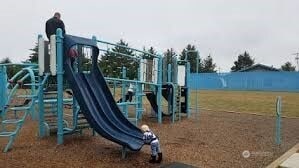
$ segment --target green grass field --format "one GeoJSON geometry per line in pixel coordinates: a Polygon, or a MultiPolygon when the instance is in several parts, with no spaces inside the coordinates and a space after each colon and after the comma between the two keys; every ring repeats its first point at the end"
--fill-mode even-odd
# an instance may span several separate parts
{"type": "MultiPolygon", "coordinates": [[[[203,91],[197,91],[198,97],[198,103],[201,108],[206,109],[210,109],[214,111],[231,111],[245,113],[253,113],[265,115],[275,115],[276,101],[277,96],[281,96],[282,100],[282,115],[289,117],[299,117],[299,93],[285,92],[274,92],[252,91],[211,91],[205,90],[203,91]]],[[[196,107],[196,91],[191,91],[191,106],[196,107]]]]}
{"type": "MultiPolygon", "coordinates": [[[[289,92],[276,92],[254,91],[226,91],[206,90],[197,91],[198,97],[198,104],[201,109],[208,109],[214,111],[226,111],[244,113],[252,113],[272,116],[276,115],[276,100],[277,96],[281,96],[282,100],[282,116],[291,117],[299,117],[299,93],[289,92]]],[[[196,107],[196,91],[191,91],[191,107],[196,107]]],[[[120,89],[117,89],[116,93],[116,97],[119,98],[120,96],[120,89]]],[[[144,96],[143,100],[145,105],[149,107],[149,104],[144,96]]],[[[165,101],[161,102],[166,105],[165,101]]]]}
{"type": "MultiPolygon", "coordinates": [[[[275,115],[276,100],[277,96],[281,96],[282,100],[282,115],[289,117],[299,117],[299,93],[285,92],[274,92],[252,91],[222,91],[203,90],[197,91],[198,97],[198,104],[201,109],[208,109],[214,111],[228,111],[244,113],[253,113],[272,116],[275,115]]],[[[191,107],[196,107],[196,102],[195,104],[196,96],[196,91],[191,91],[191,107]]],[[[117,87],[116,92],[116,101],[120,98],[121,89],[117,87]]],[[[149,107],[150,106],[145,96],[143,100],[145,107],[149,107]]],[[[24,90],[19,90],[17,94],[23,94],[24,90]]],[[[162,104],[166,106],[167,102],[163,100],[162,104]]],[[[114,89],[111,89],[112,94],[114,89]]]]}

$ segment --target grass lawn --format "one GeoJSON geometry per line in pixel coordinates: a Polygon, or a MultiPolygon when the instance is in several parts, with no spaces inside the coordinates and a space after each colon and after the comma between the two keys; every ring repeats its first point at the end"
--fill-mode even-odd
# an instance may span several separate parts
{"type": "MultiPolygon", "coordinates": [[[[299,117],[299,93],[285,92],[274,92],[252,91],[217,91],[205,90],[197,91],[198,97],[198,103],[200,108],[209,109],[216,111],[230,111],[246,113],[253,113],[265,115],[275,115],[276,111],[276,100],[277,96],[281,96],[282,100],[282,115],[289,117],[299,117]]],[[[196,108],[196,91],[192,90],[191,93],[191,106],[196,108]]]]}

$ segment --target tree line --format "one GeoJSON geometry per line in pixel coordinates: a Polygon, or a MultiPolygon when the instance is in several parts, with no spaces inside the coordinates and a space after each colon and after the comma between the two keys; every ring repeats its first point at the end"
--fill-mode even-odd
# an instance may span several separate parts
{"type": "MultiPolygon", "coordinates": [[[[118,77],[121,67],[127,67],[127,75],[129,78],[133,78],[137,76],[137,71],[138,63],[133,59],[136,54],[132,49],[126,48],[130,45],[125,41],[121,39],[114,48],[109,49],[108,51],[100,55],[98,64],[105,75],[112,77],[118,77]],[[128,55],[133,57],[127,57],[123,54],[128,55]]],[[[215,73],[217,67],[212,57],[210,54],[205,57],[200,56],[198,49],[193,44],[188,44],[182,51],[178,53],[172,48],[167,49],[163,54],[163,62],[166,64],[173,63],[174,59],[186,61],[190,61],[190,73],[215,73]]],[[[246,51],[243,53],[238,55],[237,60],[232,64],[234,64],[231,68],[232,73],[254,65],[255,61],[253,57],[249,55],[250,54],[246,51]]],[[[33,63],[38,63],[38,47],[36,43],[32,49],[28,49],[32,52],[31,53],[26,61],[29,61],[33,63]]],[[[280,68],[280,70],[285,71],[295,71],[295,67],[289,62],[285,62],[280,68]]],[[[153,54],[157,54],[157,52],[153,46],[148,48],[144,47],[143,51],[153,54]]],[[[9,77],[16,73],[19,68],[10,67],[7,71],[9,77]]],[[[148,54],[144,54],[142,55],[138,55],[146,59],[151,60],[154,58],[148,54]]],[[[11,60],[9,58],[5,58],[1,60],[0,59],[0,63],[11,63],[11,60]]],[[[88,62],[88,60],[84,60],[81,62],[88,62]]]]}

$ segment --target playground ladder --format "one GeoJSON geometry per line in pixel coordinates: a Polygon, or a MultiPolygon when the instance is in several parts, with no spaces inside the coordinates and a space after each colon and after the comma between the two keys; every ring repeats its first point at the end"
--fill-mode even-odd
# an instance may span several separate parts
{"type": "Polygon", "coordinates": [[[180,120],[181,116],[181,86],[177,85],[175,93],[175,101],[176,105],[175,108],[176,106],[175,113],[175,118],[180,120]]]}
{"type": "Polygon", "coordinates": [[[81,110],[80,109],[77,115],[76,128],[76,129],[81,131],[81,130],[86,128],[90,128],[90,126],[86,119],[81,110]]]}
{"type": "Polygon", "coordinates": [[[56,103],[57,95],[57,91],[50,91],[48,92],[44,92],[43,103],[44,101],[44,125],[46,126],[47,132],[46,134],[49,136],[51,134],[57,133],[57,101],[56,103]]]}
{"type": "MultiPolygon", "coordinates": [[[[49,136],[53,134],[56,134],[58,130],[57,115],[57,110],[58,112],[57,105],[57,91],[51,91],[47,92],[44,92],[44,124],[47,130],[46,135],[49,136]]],[[[86,119],[81,110],[78,108],[72,115],[66,114],[64,115],[70,116],[74,119],[72,121],[72,125],[71,129],[69,126],[69,122],[67,120],[63,120],[64,132],[64,134],[70,134],[76,132],[82,132],[82,129],[89,128],[90,128],[89,124],[86,119]]]]}
{"type": "Polygon", "coordinates": [[[3,152],[7,152],[11,147],[15,139],[19,133],[21,129],[28,114],[30,114],[30,112],[32,112],[31,115],[33,118],[34,114],[34,106],[38,96],[38,92],[42,89],[44,84],[47,79],[48,75],[41,84],[36,83],[28,84],[26,85],[30,85],[38,88],[37,92],[34,93],[29,95],[22,95],[20,96],[29,99],[31,99],[30,103],[26,104],[22,105],[24,106],[14,107],[8,107],[4,114],[3,119],[1,123],[3,130],[1,130],[0,135],[0,137],[8,137],[9,139],[8,143],[4,149],[3,152]],[[23,117],[17,118],[15,114],[13,119],[8,119],[7,111],[8,112],[10,111],[19,112],[23,112],[25,113],[21,116],[23,117]],[[11,130],[13,131],[6,131],[6,129],[8,125],[12,125],[16,126],[11,130]]]}

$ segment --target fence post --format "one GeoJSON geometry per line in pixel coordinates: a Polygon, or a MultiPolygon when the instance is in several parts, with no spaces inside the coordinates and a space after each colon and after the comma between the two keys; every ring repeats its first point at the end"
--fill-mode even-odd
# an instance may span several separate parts
{"type": "Polygon", "coordinates": [[[281,98],[279,95],[276,100],[276,137],[275,141],[277,145],[280,145],[281,143],[281,108],[282,110],[281,98]]]}

